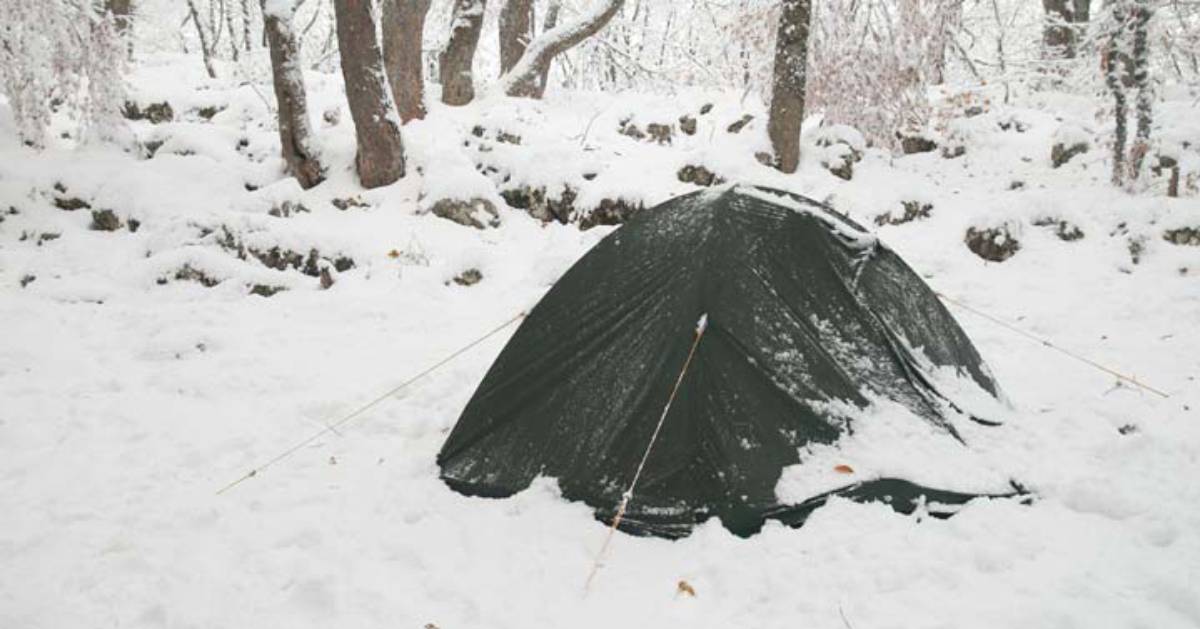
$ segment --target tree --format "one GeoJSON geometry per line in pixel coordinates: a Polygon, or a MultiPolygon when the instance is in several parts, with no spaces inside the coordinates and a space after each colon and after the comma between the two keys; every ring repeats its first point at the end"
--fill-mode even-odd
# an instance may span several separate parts
{"type": "Polygon", "coordinates": [[[356,168],[363,187],[372,188],[391,184],[405,174],[405,163],[400,121],[386,79],[380,47],[376,34],[376,23],[374,13],[374,0],[334,0],[337,37],[347,98],[356,130],[357,145],[356,168]]]}
{"type": "Polygon", "coordinates": [[[1145,156],[1149,149],[1152,117],[1152,93],[1149,79],[1148,26],[1152,11],[1148,0],[1114,0],[1111,4],[1111,30],[1105,41],[1101,61],[1106,85],[1114,100],[1113,184],[1120,185],[1138,177],[1145,156]],[[1127,89],[1137,88],[1135,111],[1136,119],[1135,142],[1128,149],[1128,100],[1127,89]],[[1131,47],[1126,46],[1125,39],[1132,39],[1131,47]]]}
{"type": "Polygon", "coordinates": [[[312,136],[307,109],[305,84],[301,67],[300,47],[292,23],[294,8],[290,3],[261,0],[262,4],[265,31],[267,36],[273,73],[273,82],[277,103],[278,126],[282,155],[290,172],[305,190],[318,184],[324,179],[324,169],[312,144],[312,136]]]}
{"type": "Polygon", "coordinates": [[[480,37],[486,4],[486,0],[455,0],[452,11],[450,39],[439,55],[439,78],[442,85],[442,102],[449,105],[460,106],[468,103],[473,100],[475,95],[473,82],[472,65],[480,37]]]}
{"type": "Polygon", "coordinates": [[[533,37],[533,0],[506,0],[499,15],[498,22],[501,75],[510,71],[520,59],[533,37]]]}
{"type": "Polygon", "coordinates": [[[0,89],[6,96],[22,141],[29,146],[42,147],[53,109],[60,109],[72,113],[83,129],[97,139],[123,141],[130,137],[120,112],[127,96],[123,75],[126,65],[127,53],[113,16],[98,12],[92,3],[80,3],[67,0],[3,0],[0,4],[0,89]]]}
{"type": "MultiPolygon", "coordinates": [[[[543,33],[551,31],[556,27],[558,18],[561,8],[561,0],[550,0],[544,20],[542,28],[543,33]]],[[[543,98],[548,81],[548,75],[552,64],[548,62],[540,69],[538,79],[536,92],[532,98],[539,99],[543,98]]]]}
{"type": "Polygon", "coordinates": [[[800,153],[800,132],[804,114],[808,44],[811,14],[810,0],[782,0],[776,38],[771,102],[768,123],[768,131],[778,168],[784,173],[793,173],[798,169],[800,153]]]}
{"type": "Polygon", "coordinates": [[[544,90],[544,76],[554,58],[572,48],[603,29],[622,8],[625,0],[600,0],[591,11],[570,22],[545,32],[531,43],[515,66],[500,79],[501,90],[508,96],[533,98],[539,98],[544,90]]]}
{"type": "Polygon", "coordinates": [[[207,74],[210,78],[215,79],[217,75],[215,69],[212,58],[215,51],[210,46],[209,39],[196,7],[194,0],[187,0],[187,5],[189,12],[189,17],[194,24],[196,28],[201,48],[203,60],[207,74]]]}
{"type": "Polygon", "coordinates": [[[432,0],[384,0],[382,14],[383,58],[389,83],[402,123],[415,119],[423,119],[425,115],[423,70],[422,65],[422,47],[424,24],[432,0]]]}
{"type": "Polygon", "coordinates": [[[1074,26],[1074,4],[1072,0],[1043,0],[1043,6],[1045,13],[1045,23],[1043,27],[1043,43],[1046,59],[1065,58],[1075,58],[1076,32],[1074,26]]]}

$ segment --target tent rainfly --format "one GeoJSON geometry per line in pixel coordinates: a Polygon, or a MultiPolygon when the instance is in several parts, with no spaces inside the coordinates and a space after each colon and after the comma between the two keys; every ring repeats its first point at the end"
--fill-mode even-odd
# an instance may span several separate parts
{"type": "Polygon", "coordinates": [[[758,187],[726,186],[683,196],[638,214],[581,258],[540,301],[501,353],[470,400],[438,456],[443,481],[465,495],[501,498],[525,490],[538,475],[556,478],[564,498],[586,502],[601,521],[611,522],[636,472],[695,339],[697,320],[708,320],[619,527],[626,532],[675,538],[687,535],[697,524],[717,515],[727,529],[744,537],[758,532],[768,518],[796,527],[832,496],[882,501],[907,514],[923,503],[951,510],[976,497],[1020,494],[1016,483],[977,493],[941,490],[898,477],[848,478],[838,487],[796,500],[780,501],[776,491],[783,468],[800,464],[805,448],[836,446],[872,415],[854,413],[882,400],[903,406],[915,422],[928,422],[935,437],[967,449],[954,422],[972,420],[934,384],[933,371],[947,368],[994,398],[998,389],[975,348],[929,287],[901,259],[866,230],[822,204],[800,196],[758,187]]]}

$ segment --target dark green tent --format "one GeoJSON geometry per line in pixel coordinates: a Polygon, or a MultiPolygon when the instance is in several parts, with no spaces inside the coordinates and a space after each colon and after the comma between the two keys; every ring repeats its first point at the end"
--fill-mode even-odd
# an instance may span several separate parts
{"type": "Polygon", "coordinates": [[[752,535],[770,517],[796,526],[832,495],[885,500],[901,511],[911,511],[920,495],[941,505],[960,505],[976,495],[937,490],[892,477],[857,482],[794,504],[780,504],[774,490],[784,467],[798,463],[800,447],[834,442],[854,429],[853,422],[828,410],[831,402],[867,407],[871,396],[895,401],[959,439],[948,418],[957,408],[935,389],[922,365],[950,366],[994,396],[997,389],[974,347],[928,286],[900,258],[861,227],[813,200],[764,188],[724,187],[680,197],[638,214],[579,260],[535,307],[487,373],[437,457],[445,483],[467,496],[506,497],[524,489],[539,475],[556,478],[565,498],[592,505],[599,519],[610,521],[640,462],[693,342],[698,320],[706,314],[707,326],[648,459],[620,528],[633,533],[678,537],[713,515],[737,535],[752,535]]]}

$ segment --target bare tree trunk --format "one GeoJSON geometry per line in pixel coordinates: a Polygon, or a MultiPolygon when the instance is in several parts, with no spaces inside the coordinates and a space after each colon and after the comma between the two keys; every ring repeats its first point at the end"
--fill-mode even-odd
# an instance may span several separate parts
{"type": "Polygon", "coordinates": [[[450,38],[439,57],[439,77],[442,87],[442,102],[449,105],[460,106],[469,103],[475,97],[472,69],[473,60],[480,37],[486,4],[486,0],[455,0],[452,13],[450,38]]]}
{"type": "Polygon", "coordinates": [[[1130,174],[1132,179],[1138,179],[1144,159],[1149,150],[1149,143],[1152,119],[1152,89],[1149,77],[1148,25],[1152,12],[1151,4],[1146,0],[1133,0],[1131,20],[1132,38],[1132,83],[1138,89],[1135,106],[1136,116],[1135,141],[1131,150],[1130,174]]]}
{"type": "Polygon", "coordinates": [[[533,0],[506,0],[499,15],[498,21],[501,76],[512,69],[524,53],[533,36],[533,0]]]}
{"type": "Polygon", "coordinates": [[[1123,0],[1116,0],[1112,5],[1112,12],[1116,28],[1105,43],[1101,58],[1106,84],[1114,99],[1114,109],[1115,133],[1113,149],[1113,163],[1112,180],[1117,186],[1124,182],[1127,133],[1127,101],[1122,71],[1125,66],[1120,48],[1120,43],[1127,18],[1123,0]]]}
{"type": "Polygon", "coordinates": [[[264,24],[268,38],[273,74],[274,89],[277,101],[278,125],[282,155],[286,162],[289,171],[305,189],[315,186],[324,179],[324,169],[312,144],[312,134],[307,111],[306,92],[302,71],[299,44],[293,28],[291,5],[273,4],[274,13],[266,8],[266,0],[262,0],[264,24]]]}
{"type": "Polygon", "coordinates": [[[1073,0],[1043,0],[1043,7],[1045,11],[1045,22],[1043,28],[1043,39],[1044,57],[1048,59],[1075,58],[1075,29],[1073,25],[1075,21],[1073,0]]]}
{"type": "Polygon", "coordinates": [[[390,86],[402,123],[415,119],[423,119],[425,115],[422,47],[424,24],[432,0],[384,0],[382,15],[383,59],[390,86]]]}
{"type": "Polygon", "coordinates": [[[768,130],[775,156],[777,168],[785,173],[793,173],[798,169],[800,154],[800,131],[803,120],[806,85],[808,41],[811,15],[810,0],[782,0],[781,12],[778,25],[774,61],[772,96],[768,124],[768,130]]]}
{"type": "Polygon", "coordinates": [[[572,48],[604,28],[622,8],[625,0],[601,0],[592,10],[574,21],[545,32],[530,44],[524,55],[513,68],[500,79],[501,88],[507,96],[536,98],[540,97],[539,80],[554,58],[572,48]]]}
{"type": "Polygon", "coordinates": [[[133,50],[133,27],[132,0],[107,0],[106,4],[106,8],[113,16],[117,30],[118,36],[122,38],[126,44],[127,55],[132,58],[133,50]]]}
{"type": "Polygon", "coordinates": [[[242,34],[244,50],[247,52],[251,51],[252,46],[251,31],[251,5],[250,0],[241,0],[242,14],[242,34]]]}
{"type": "MultiPolygon", "coordinates": [[[[561,0],[551,0],[543,23],[542,33],[546,33],[554,29],[557,25],[558,16],[561,9],[561,0]]],[[[546,63],[539,71],[536,93],[532,98],[539,99],[543,98],[548,81],[548,75],[551,68],[551,63],[546,63]]]]}
{"type": "Polygon", "coordinates": [[[204,64],[209,78],[216,79],[216,74],[211,55],[212,52],[208,43],[208,38],[198,12],[196,8],[194,0],[187,0],[189,12],[197,31],[201,46],[204,64]]]}
{"type": "Polygon", "coordinates": [[[356,167],[363,187],[372,188],[391,184],[405,174],[404,150],[400,130],[401,124],[387,83],[381,51],[376,35],[376,25],[373,7],[375,0],[334,0],[338,43],[347,98],[356,129],[357,147],[356,167]]]}
{"type": "Polygon", "coordinates": [[[228,30],[230,47],[232,58],[235,63],[239,61],[239,47],[233,21],[233,11],[231,7],[228,11],[223,11],[225,18],[225,26],[228,30]]]}

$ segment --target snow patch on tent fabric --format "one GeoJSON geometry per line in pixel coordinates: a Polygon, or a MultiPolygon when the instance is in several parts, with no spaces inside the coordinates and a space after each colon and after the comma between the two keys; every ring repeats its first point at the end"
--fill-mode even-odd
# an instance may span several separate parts
{"type": "Polygon", "coordinates": [[[943,490],[983,494],[1010,491],[1010,476],[987,459],[913,413],[902,404],[876,397],[865,410],[843,404],[843,412],[851,417],[848,430],[836,442],[828,444],[811,444],[799,450],[800,462],[784,468],[775,489],[778,500],[785,504],[797,504],[818,495],[861,482],[885,478],[902,478],[918,484],[943,490]]]}

